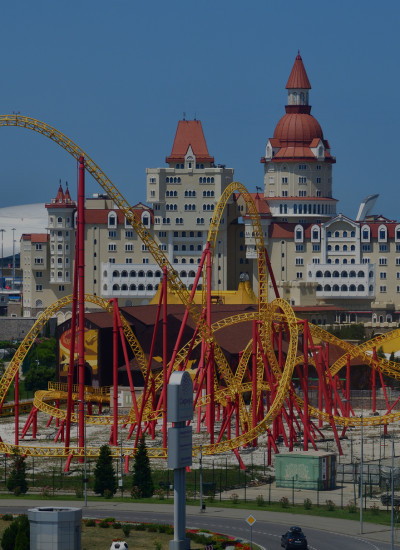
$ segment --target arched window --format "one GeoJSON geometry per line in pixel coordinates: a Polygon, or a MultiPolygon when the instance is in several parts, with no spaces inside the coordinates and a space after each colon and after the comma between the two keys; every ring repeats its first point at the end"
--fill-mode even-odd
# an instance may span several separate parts
{"type": "Polygon", "coordinates": [[[365,277],[365,275],[364,271],[360,270],[357,275],[359,277],[365,277]]]}
{"type": "Polygon", "coordinates": [[[355,230],[351,231],[351,238],[354,238],[355,236],[355,231],[353,231],[355,230]]]}
{"type": "Polygon", "coordinates": [[[109,228],[113,228],[117,227],[117,216],[115,212],[109,212],[108,217],[108,226],[109,228]]]}
{"type": "Polygon", "coordinates": [[[195,277],[195,272],[194,271],[190,271],[188,274],[189,277],[195,277]]]}
{"type": "Polygon", "coordinates": [[[152,284],[148,284],[146,288],[147,291],[153,291],[153,286],[152,284]]]}
{"type": "Polygon", "coordinates": [[[128,290],[128,286],[125,284],[124,283],[121,287],[122,292],[123,291],[127,291],[128,290]]]}
{"type": "Polygon", "coordinates": [[[339,231],[335,231],[334,235],[336,239],[337,238],[338,238],[340,234],[339,235],[339,231]]]}
{"type": "Polygon", "coordinates": [[[121,273],[121,277],[128,277],[128,272],[125,270],[124,269],[121,273]]]}
{"type": "Polygon", "coordinates": [[[181,271],[180,276],[182,278],[186,278],[187,276],[187,272],[185,271],[181,271]]]}
{"type": "Polygon", "coordinates": [[[319,291],[322,291],[323,289],[322,285],[318,284],[320,285],[317,285],[317,290],[316,288],[317,292],[319,291]]]}
{"type": "Polygon", "coordinates": [[[337,285],[333,285],[332,291],[333,290],[334,292],[338,292],[339,290],[339,286],[337,285]]]}
{"type": "Polygon", "coordinates": [[[112,288],[113,291],[117,291],[121,289],[120,288],[118,284],[114,284],[112,288]]]}
{"type": "Polygon", "coordinates": [[[342,271],[341,273],[341,277],[343,278],[347,278],[348,276],[348,275],[347,271],[342,271]]]}
{"type": "Polygon", "coordinates": [[[143,212],[141,218],[141,220],[144,226],[148,228],[150,227],[150,214],[147,212],[143,212]]]}
{"type": "Polygon", "coordinates": [[[339,251],[340,250],[340,246],[339,245],[335,245],[335,249],[334,247],[335,251],[339,251]]]}
{"type": "Polygon", "coordinates": [[[157,278],[161,277],[161,273],[158,269],[155,273],[155,277],[157,278]]]}
{"type": "Polygon", "coordinates": [[[323,276],[322,271],[320,271],[320,270],[316,272],[316,277],[319,278],[317,277],[321,277],[323,276]]]}
{"type": "Polygon", "coordinates": [[[129,288],[130,288],[130,291],[136,291],[137,289],[136,285],[135,284],[131,284],[129,288]]]}
{"type": "Polygon", "coordinates": [[[114,269],[112,276],[115,277],[119,277],[120,275],[119,271],[115,270],[114,269]]]}
{"type": "Polygon", "coordinates": [[[365,289],[364,285],[360,284],[359,286],[358,284],[357,290],[361,292],[363,292],[365,289]]]}
{"type": "Polygon", "coordinates": [[[137,275],[135,270],[131,270],[129,276],[132,277],[136,277],[137,275]]]}
{"type": "Polygon", "coordinates": [[[346,286],[345,284],[341,286],[341,291],[343,292],[347,292],[348,289],[347,284],[346,286]]]}
{"type": "Polygon", "coordinates": [[[350,270],[349,277],[352,278],[356,277],[356,273],[353,269],[351,272],[350,270]]]}
{"type": "Polygon", "coordinates": [[[153,276],[153,272],[149,270],[148,272],[147,270],[146,276],[150,278],[154,277],[153,276]]]}
{"type": "Polygon", "coordinates": [[[324,273],[324,277],[329,277],[330,279],[331,275],[331,272],[329,271],[325,271],[324,273]]]}
{"type": "Polygon", "coordinates": [[[336,278],[340,277],[339,276],[339,272],[338,271],[334,271],[333,273],[333,277],[336,278]]]}
{"type": "Polygon", "coordinates": [[[326,292],[330,292],[331,290],[331,285],[328,285],[328,284],[324,286],[324,291],[326,292]]]}
{"type": "Polygon", "coordinates": [[[347,245],[343,245],[343,251],[348,251],[348,246],[347,245]]]}
{"type": "Polygon", "coordinates": [[[369,274],[369,278],[373,278],[374,274],[373,271],[370,271],[369,274]]]}
{"type": "Polygon", "coordinates": [[[387,227],[384,225],[380,225],[378,231],[378,241],[381,242],[386,242],[387,240],[387,227]]]}
{"type": "Polygon", "coordinates": [[[350,292],[354,292],[356,291],[356,287],[353,283],[349,288],[350,292]]]}
{"type": "Polygon", "coordinates": [[[43,307],[43,303],[42,300],[38,299],[40,300],[36,300],[35,305],[35,307],[39,308],[43,307]]]}
{"type": "Polygon", "coordinates": [[[143,270],[140,270],[138,273],[138,277],[142,278],[143,276],[144,278],[145,274],[143,270]]]}
{"type": "Polygon", "coordinates": [[[346,238],[347,238],[348,234],[346,230],[344,230],[343,233],[343,237],[346,238]]]}

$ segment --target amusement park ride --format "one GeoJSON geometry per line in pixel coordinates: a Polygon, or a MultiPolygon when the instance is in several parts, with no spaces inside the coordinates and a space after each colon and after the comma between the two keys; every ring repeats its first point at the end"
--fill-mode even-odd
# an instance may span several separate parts
{"type": "Polygon", "coordinates": [[[77,234],[73,294],[60,299],[42,313],[22,342],[0,382],[0,408],[11,385],[15,380],[15,444],[0,441],[1,453],[11,453],[16,445],[24,455],[67,458],[66,470],[72,458],[97,457],[100,448],[89,446],[85,440],[85,425],[108,425],[107,436],[114,456],[124,456],[126,469],[142,434],[160,442],[161,446],[149,445],[150,458],[165,458],[167,451],[167,384],[173,370],[187,370],[193,349],[200,345],[201,355],[194,374],[194,455],[200,454],[200,433],[203,454],[214,454],[232,450],[240,462],[239,447],[257,446],[257,437],[266,436],[269,464],[273,452],[278,452],[276,441],[281,437],[289,450],[300,444],[304,450],[317,449],[326,427],[332,431],[339,453],[342,453],[341,440],[349,426],[361,425],[385,426],[400,419],[400,412],[393,412],[398,402],[389,403],[383,376],[400,380],[400,365],[377,357],[376,350],[383,342],[399,337],[400,330],[395,330],[358,346],[342,341],[323,329],[296,317],[291,306],[279,296],[265,247],[259,217],[253,199],[242,184],[234,182],[226,188],[216,206],[194,284],[190,293],[149,232],[135,215],[127,201],[97,165],[72,141],[55,129],[40,121],[18,115],[1,115],[0,126],[15,126],[35,131],[56,142],[79,162],[77,234]],[[84,220],[85,170],[90,173],[125,216],[164,273],[150,354],[146,356],[129,325],[120,312],[116,298],[109,301],[84,293],[84,220]],[[254,232],[257,252],[259,308],[257,312],[243,313],[211,323],[211,285],[212,263],[219,225],[226,203],[234,192],[243,195],[254,232]],[[21,431],[19,426],[18,403],[18,372],[24,358],[47,322],[57,311],[72,303],[70,360],[67,385],[55,384],[50,390],[36,392],[32,409],[21,431]],[[128,415],[118,415],[118,391],[113,392],[113,415],[101,415],[103,403],[109,402],[109,393],[103,389],[84,386],[84,328],[85,302],[90,302],[113,315],[113,384],[117,389],[118,345],[121,341],[127,369],[133,405],[128,415]],[[350,362],[355,359],[371,368],[372,417],[355,416],[350,397],[350,362]],[[218,331],[237,323],[252,323],[252,337],[241,354],[238,366],[233,371],[218,344],[218,331]],[[186,309],[169,361],[167,354],[167,294],[167,284],[178,296],[186,309]],[[20,443],[30,428],[36,440],[38,412],[46,414],[57,421],[58,431],[53,446],[25,445],[20,443]],[[158,327],[162,322],[163,368],[157,375],[150,370],[158,327]],[[131,348],[145,381],[140,396],[134,386],[129,367],[127,343],[131,348]],[[318,380],[318,408],[310,406],[309,379],[311,368],[318,380]],[[379,416],[376,410],[376,377],[380,379],[385,401],[385,414],[379,416]],[[189,315],[196,327],[191,341],[183,342],[183,334],[189,315]],[[75,330],[78,337],[78,384],[74,387],[75,330]],[[118,445],[118,426],[129,427],[126,443],[118,445]],[[195,290],[202,276],[202,304],[194,303],[195,290]],[[268,274],[277,296],[272,302],[268,302],[268,274]],[[341,350],[339,358],[332,363],[329,351],[330,345],[341,350]],[[78,438],[76,446],[71,440],[71,425],[78,423],[78,438]]]}

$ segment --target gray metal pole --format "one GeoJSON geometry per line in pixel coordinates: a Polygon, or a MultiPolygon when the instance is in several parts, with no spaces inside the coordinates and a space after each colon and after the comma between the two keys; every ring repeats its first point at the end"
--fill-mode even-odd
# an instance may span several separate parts
{"type": "Polygon", "coordinates": [[[200,495],[200,512],[203,512],[203,492],[202,473],[202,445],[200,445],[200,466],[199,471],[200,495]]]}

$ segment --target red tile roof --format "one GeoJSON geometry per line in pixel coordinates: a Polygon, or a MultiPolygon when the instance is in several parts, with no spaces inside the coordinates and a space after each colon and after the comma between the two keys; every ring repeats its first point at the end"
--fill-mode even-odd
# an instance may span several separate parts
{"type": "MultiPolygon", "coordinates": [[[[115,209],[85,209],[85,223],[108,224],[108,214],[113,211],[117,217],[117,224],[124,224],[125,217],[122,211],[115,209]]],[[[150,213],[151,218],[151,222],[154,223],[154,215],[152,209],[142,208],[137,208],[133,207],[132,210],[138,217],[140,219],[143,212],[145,211],[150,213]]]]}
{"type": "Polygon", "coordinates": [[[312,89],[300,54],[298,54],[296,58],[291,72],[285,89],[312,89]]]}
{"type": "Polygon", "coordinates": [[[190,145],[197,160],[197,162],[214,163],[214,157],[209,156],[209,154],[202,127],[201,122],[197,120],[183,120],[179,121],[172,149],[170,156],[166,158],[166,163],[179,162],[183,162],[190,145]]]}
{"type": "Polygon", "coordinates": [[[25,240],[37,243],[46,243],[49,239],[49,235],[47,234],[39,234],[33,233],[31,234],[22,234],[21,239],[21,240],[25,240]]]}

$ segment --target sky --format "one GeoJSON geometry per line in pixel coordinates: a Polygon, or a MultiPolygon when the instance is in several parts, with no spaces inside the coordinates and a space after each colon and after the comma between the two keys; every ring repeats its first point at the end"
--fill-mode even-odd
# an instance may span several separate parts
{"type": "MultiPolygon", "coordinates": [[[[165,166],[165,157],[170,154],[178,120],[184,116],[201,120],[210,153],[216,162],[235,168],[235,178],[252,191],[263,184],[263,165],[259,163],[267,141],[284,112],[287,96],[285,85],[299,49],[312,86],[310,97],[312,113],[320,123],[338,163],[334,166],[333,195],[339,200],[338,211],[354,219],[362,199],[372,193],[380,193],[374,212],[399,220],[398,178],[396,166],[399,148],[400,111],[394,101],[400,87],[398,66],[400,2],[393,1],[291,2],[221,0],[190,2],[157,0],[142,2],[128,0],[67,2],[16,0],[2,4],[2,30],[0,37],[2,56],[2,84],[0,90],[0,114],[17,112],[46,122],[76,142],[103,170],[131,205],[145,200],[145,168],[165,166]]],[[[76,197],[76,162],[68,153],[45,137],[25,129],[1,127],[0,132],[0,207],[46,202],[56,195],[59,181],[68,181],[72,196],[76,197]]],[[[87,195],[100,191],[96,183],[87,179],[87,195]]]]}

